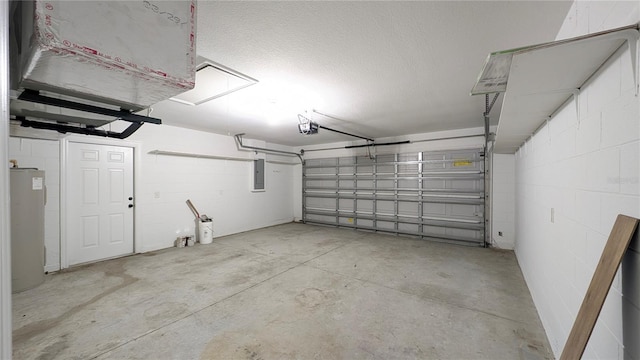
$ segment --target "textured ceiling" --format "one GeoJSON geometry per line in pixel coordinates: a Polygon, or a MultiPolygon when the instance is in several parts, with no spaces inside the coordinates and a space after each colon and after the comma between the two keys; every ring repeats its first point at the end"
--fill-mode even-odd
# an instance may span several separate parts
{"type": "MultiPolygon", "coordinates": [[[[344,2],[211,2],[200,0],[198,4],[197,51],[199,55],[257,79],[260,83],[195,107],[166,100],[155,105],[153,114],[168,124],[224,134],[246,133],[247,137],[293,146],[351,140],[355,138],[320,130],[320,134],[305,137],[297,132],[298,114],[307,111],[307,116],[321,125],[374,138],[483,126],[484,97],[470,97],[469,92],[489,52],[554,40],[570,6],[568,1],[504,1],[344,2]],[[312,109],[329,116],[315,114],[312,109]]],[[[495,122],[500,109],[498,103],[491,114],[495,122]]]]}

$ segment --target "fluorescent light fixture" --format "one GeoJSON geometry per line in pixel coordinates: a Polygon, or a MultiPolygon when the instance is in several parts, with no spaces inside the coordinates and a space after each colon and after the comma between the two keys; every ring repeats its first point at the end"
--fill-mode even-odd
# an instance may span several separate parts
{"type": "Polygon", "coordinates": [[[170,100],[193,106],[202,104],[206,102],[229,94],[252,85],[259,81],[222,65],[209,60],[205,60],[197,67],[196,74],[195,87],[191,90],[185,92],[171,98],[170,100]]]}

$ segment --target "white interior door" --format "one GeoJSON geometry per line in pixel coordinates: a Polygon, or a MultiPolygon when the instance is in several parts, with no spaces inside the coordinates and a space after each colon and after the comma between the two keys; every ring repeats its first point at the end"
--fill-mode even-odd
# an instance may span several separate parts
{"type": "Polygon", "coordinates": [[[67,180],[67,253],[69,265],[77,264],[120,256],[133,253],[133,148],[70,142],[68,149],[67,180]]]}

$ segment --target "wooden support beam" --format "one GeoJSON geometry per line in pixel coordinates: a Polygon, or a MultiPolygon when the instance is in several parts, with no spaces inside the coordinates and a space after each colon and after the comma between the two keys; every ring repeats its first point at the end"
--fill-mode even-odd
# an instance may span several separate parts
{"type": "Polygon", "coordinates": [[[579,360],[582,356],[586,347],[619,266],[638,225],[639,219],[619,214],[617,218],[604,249],[578,313],[562,353],[560,360],[579,360]]]}

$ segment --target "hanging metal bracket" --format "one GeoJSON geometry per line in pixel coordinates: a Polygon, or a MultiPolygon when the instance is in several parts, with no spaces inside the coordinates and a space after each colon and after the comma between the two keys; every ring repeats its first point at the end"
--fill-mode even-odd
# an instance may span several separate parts
{"type": "Polygon", "coordinates": [[[147,122],[155,124],[161,124],[161,119],[135,114],[128,110],[123,109],[117,110],[91,105],[81,103],[67,100],[54,98],[42,95],[38,91],[26,89],[17,98],[21,100],[64,108],[85,112],[104,115],[111,116],[120,120],[137,123],[142,123],[147,122]]]}
{"type": "Polygon", "coordinates": [[[144,124],[141,122],[137,122],[133,123],[122,132],[117,132],[102,130],[92,127],[81,127],[64,124],[29,120],[21,116],[16,116],[15,120],[20,122],[20,126],[25,127],[30,127],[36,129],[53,130],[63,134],[68,133],[73,133],[113,138],[124,139],[128,137],[140,128],[144,124]]]}
{"type": "Polygon", "coordinates": [[[161,124],[161,119],[135,114],[131,110],[121,109],[117,110],[109,108],[41,95],[39,91],[26,89],[18,96],[18,100],[47,105],[88,113],[103,115],[113,117],[113,120],[123,120],[131,123],[123,132],[116,132],[98,129],[98,127],[111,121],[105,121],[38,111],[26,111],[13,114],[14,120],[19,121],[21,126],[47,130],[53,130],[62,133],[73,133],[113,138],[124,139],[128,137],[136,131],[145,123],[161,124]],[[76,122],[79,125],[69,125],[76,122]],[[40,119],[47,121],[34,120],[32,119],[40,119]]]}

